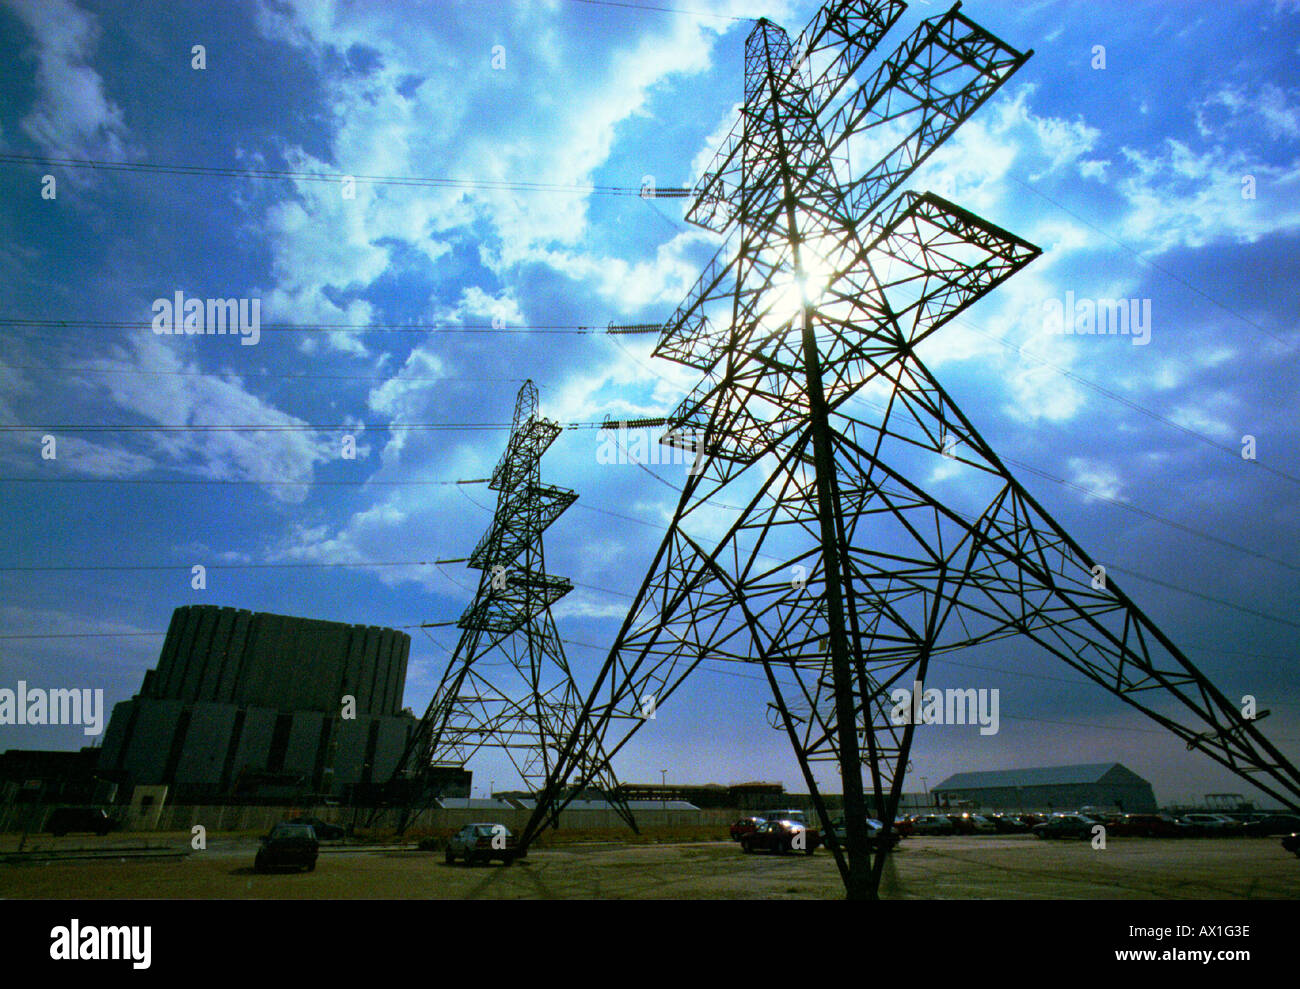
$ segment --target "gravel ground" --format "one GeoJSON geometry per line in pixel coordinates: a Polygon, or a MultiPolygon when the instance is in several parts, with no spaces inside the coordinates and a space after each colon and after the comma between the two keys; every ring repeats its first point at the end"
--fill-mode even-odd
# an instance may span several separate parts
{"type": "MultiPolygon", "coordinates": [[[[175,860],[123,859],[0,865],[0,895],[10,898],[217,898],[230,899],[465,898],[650,899],[839,898],[843,890],[830,853],[821,849],[813,856],[744,855],[730,842],[636,845],[608,843],[537,849],[516,865],[446,866],[439,852],[333,849],[323,852],[315,872],[260,875],[251,870],[255,842],[217,839],[206,850],[175,860]]],[[[1093,850],[1088,842],[1039,840],[1029,836],[907,838],[887,867],[881,894],[891,898],[1203,899],[1300,898],[1300,859],[1282,850],[1277,839],[1195,840],[1111,839],[1106,850],[1093,850]]]]}

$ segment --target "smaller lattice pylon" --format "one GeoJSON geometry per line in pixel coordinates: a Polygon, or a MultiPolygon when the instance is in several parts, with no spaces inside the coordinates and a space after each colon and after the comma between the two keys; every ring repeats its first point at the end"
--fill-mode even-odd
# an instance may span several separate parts
{"type": "MultiPolygon", "coordinates": [[[[426,803],[439,795],[420,783],[427,767],[463,766],[481,748],[503,751],[528,788],[539,789],[554,765],[557,751],[578,720],[583,697],[574,680],[550,609],[573,588],[569,579],[545,572],[543,534],[578,497],[573,491],[540,482],[540,459],[562,431],[558,423],[540,416],[536,387],[530,379],[520,388],[516,403],[510,438],[488,484],[498,495],[493,520],[466,562],[480,574],[476,595],[456,623],[462,633],[443,677],[393,776],[394,781],[406,781],[406,790],[422,791],[426,803]]],[[[635,831],[635,824],[604,753],[594,753],[589,775],[591,784],[635,831]]],[[[404,830],[415,804],[408,793],[398,827],[404,830]]],[[[558,824],[558,810],[548,822],[558,824]]]]}

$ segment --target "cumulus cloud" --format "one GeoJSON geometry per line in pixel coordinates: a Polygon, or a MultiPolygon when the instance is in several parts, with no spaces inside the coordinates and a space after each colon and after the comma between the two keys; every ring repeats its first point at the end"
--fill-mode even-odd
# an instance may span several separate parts
{"type": "Polygon", "coordinates": [[[102,77],[89,64],[98,43],[100,30],[96,18],[68,0],[4,0],[7,7],[25,24],[32,37],[31,53],[36,62],[36,102],[20,124],[20,130],[49,156],[121,160],[127,158],[127,128],[121,108],[106,94],[102,77]]]}
{"type": "MultiPolygon", "coordinates": [[[[335,456],[338,439],[308,428],[305,421],[252,394],[239,374],[201,374],[189,348],[195,344],[181,338],[159,337],[143,330],[140,335],[112,348],[106,356],[89,360],[87,367],[129,373],[77,378],[76,384],[110,406],[103,420],[146,426],[139,432],[126,432],[117,447],[74,439],[60,439],[61,451],[71,442],[71,454],[58,458],[72,469],[102,477],[138,475],[151,466],[174,469],[212,480],[272,480],[290,482],[266,487],[271,496],[283,502],[300,502],[305,498],[315,465],[335,456]],[[150,425],[179,425],[199,428],[182,431],[151,430],[150,425]],[[271,427],[266,430],[230,429],[231,425],[271,427]]],[[[233,338],[212,338],[224,345],[233,338]]]]}

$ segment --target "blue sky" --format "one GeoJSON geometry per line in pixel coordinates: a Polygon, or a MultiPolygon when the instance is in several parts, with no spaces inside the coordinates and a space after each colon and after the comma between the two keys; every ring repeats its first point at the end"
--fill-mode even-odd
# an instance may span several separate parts
{"type": "MultiPolygon", "coordinates": [[[[352,200],[333,182],[0,163],[0,318],[97,322],[92,326],[0,326],[0,425],[36,428],[0,431],[0,636],[88,636],[0,639],[0,684],[103,687],[110,704],[133,694],[161,644],[160,632],[177,605],[207,603],[396,627],[456,618],[477,576],[460,566],[370,566],[466,556],[491,517],[491,491],[434,483],[486,476],[500,452],[519,382],[533,377],[546,414],[565,423],[666,414],[697,381],[692,371],[649,356],[653,340],[518,329],[662,321],[691,286],[718,239],[683,222],[683,202],[585,192],[591,186],[689,185],[729,127],[741,92],[745,17],[770,16],[796,34],[816,10],[812,2],[682,3],[707,17],[576,2],[105,4],[0,2],[0,153],[17,156],[474,181],[474,187],[359,182],[352,200]],[[231,337],[158,337],[148,327],[153,299],[187,296],[260,298],[263,326],[504,325],[504,332],[264,331],[255,347],[231,337]],[[286,425],[281,431],[78,431],[45,426],[286,425]],[[563,186],[552,192],[482,185],[488,181],[563,186]],[[208,566],[207,590],[190,589],[193,564],[208,566]],[[340,458],[342,433],[357,437],[357,459],[340,458]],[[57,460],[39,456],[44,433],[57,437],[57,460]],[[41,198],[42,175],[55,175],[57,198],[41,198]],[[192,69],[192,45],[205,46],[206,69],[192,69]],[[486,428],[399,428],[433,422],[486,428]]],[[[1300,708],[1293,662],[1300,614],[1296,365],[1300,282],[1300,3],[999,3],[971,1],[962,11],[1034,57],[908,184],[939,193],[1042,247],[1043,257],[927,342],[921,354],[1002,456],[1033,468],[1024,483],[1230,698],[1251,692],[1273,713],[1263,726],[1286,753],[1300,759],[1300,708]],[[1151,340],[1046,333],[1044,302],[1075,296],[1151,300],[1151,340]],[[1256,437],[1257,461],[1238,455],[1245,434],[1256,437]]],[[[983,739],[974,727],[946,726],[917,742],[911,790],[962,770],[1120,760],[1151,780],[1165,801],[1246,786],[1054,661],[1002,645],[939,668],[930,684],[1000,688],[1002,731],[983,739]]],[[[556,612],[578,675],[588,683],[662,537],[684,469],[598,464],[596,430],[567,429],[544,459],[544,479],[577,489],[580,501],[548,532],[547,567],[579,585],[556,612]]],[[[783,736],[765,726],[766,691],[758,671],[710,663],[702,669],[619,758],[624,779],[699,782],[768,778],[803,789],[783,736]]],[[[415,634],[405,703],[420,712],[455,640],[448,628],[415,634]]],[[[79,729],[0,727],[0,747],[76,747],[79,729]]],[[[914,2],[882,49],[890,50],[939,4],[914,2]]],[[[500,759],[472,762],[478,783],[514,784],[500,759]]]]}

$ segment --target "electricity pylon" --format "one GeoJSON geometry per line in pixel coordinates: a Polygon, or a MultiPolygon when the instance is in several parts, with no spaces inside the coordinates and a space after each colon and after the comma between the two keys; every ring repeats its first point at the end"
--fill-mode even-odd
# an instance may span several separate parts
{"type": "Polygon", "coordinates": [[[776,722],[790,739],[850,899],[876,896],[916,725],[891,721],[890,691],[922,681],[934,656],[1013,636],[1025,637],[1266,792],[1296,807],[1300,773],[1193,665],[1018,482],[914,352],[917,345],[1040,253],[1022,239],[935,195],[897,191],[913,170],[1029,58],[952,9],[922,23],[859,87],[848,84],[902,12],[904,3],[845,0],[824,5],[794,45],[779,26],[760,19],[745,46],[745,101],[737,123],[697,185],[688,220],[729,236],[688,297],[665,325],[655,354],[702,371],[705,378],[671,415],[664,442],[705,448],[701,469],[687,477],[674,517],[522,839],[525,843],[589,765],[614,757],[645,721],[646,696],[659,708],[704,658],[758,663],[770,687],[776,722]],[[820,760],[836,762],[843,791],[847,840],[839,847],[812,766],[820,760]],[[862,174],[850,174],[848,146],[885,150],[862,174]],[[885,839],[872,845],[863,820],[869,810],[885,821],[885,839]]]}
{"type": "MultiPolygon", "coordinates": [[[[485,746],[503,751],[529,789],[538,790],[547,779],[560,746],[573,730],[582,702],[550,609],[573,588],[569,579],[546,573],[542,538],[545,530],[578,498],[574,491],[540,483],[540,459],[562,430],[558,423],[539,415],[537,387],[528,379],[518,392],[509,442],[488,483],[499,495],[493,521],[465,563],[481,572],[476,597],[456,623],[463,632],[438,687],[395,772],[394,780],[410,779],[417,792],[426,767],[462,766],[485,746]]],[[[582,772],[586,784],[602,791],[618,813],[635,831],[635,824],[606,759],[602,765],[587,764],[582,772]]],[[[398,826],[403,831],[414,807],[408,799],[398,826]]],[[[559,807],[547,820],[558,823],[559,807]]],[[[604,755],[596,747],[593,759],[604,755]]]]}

